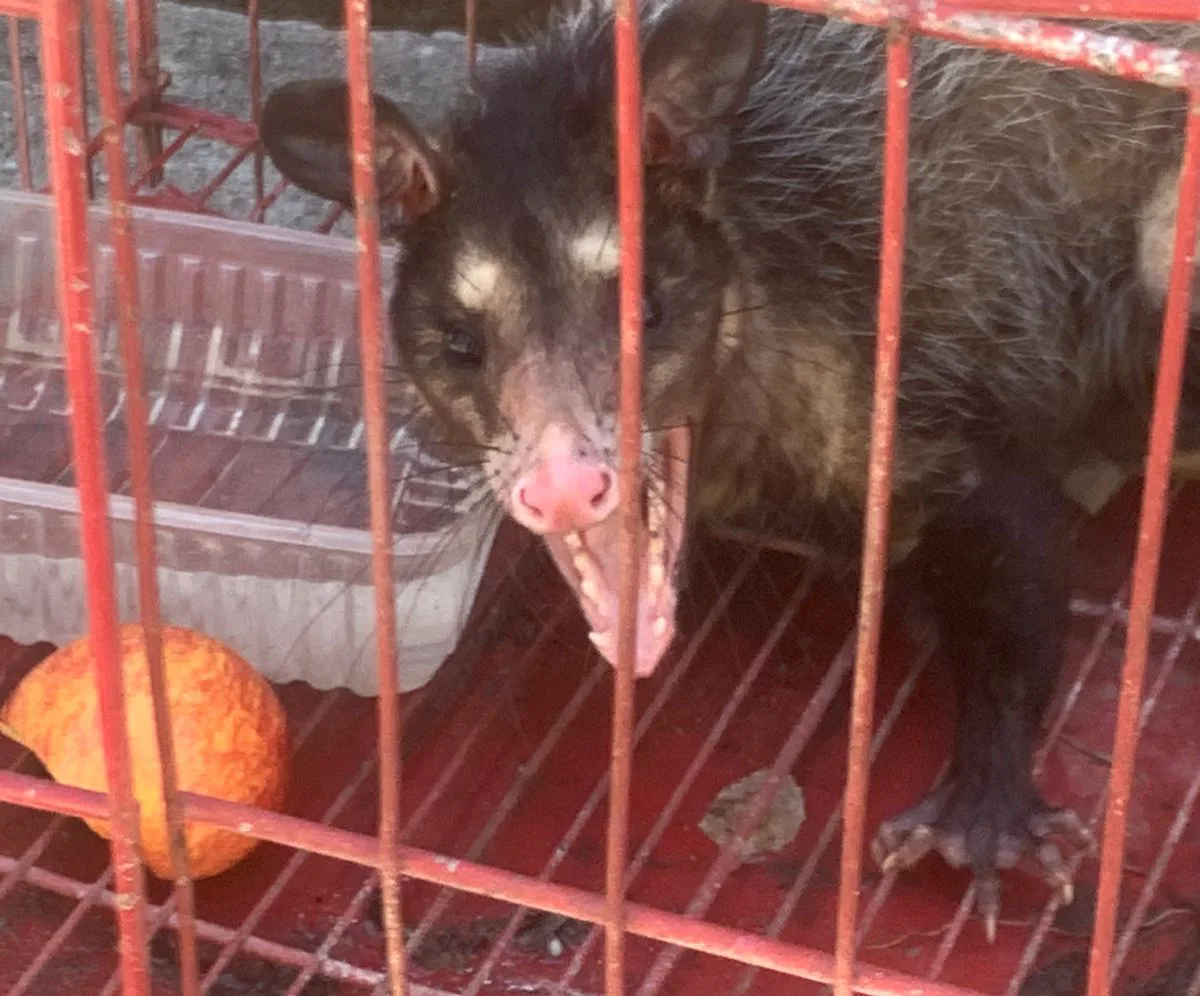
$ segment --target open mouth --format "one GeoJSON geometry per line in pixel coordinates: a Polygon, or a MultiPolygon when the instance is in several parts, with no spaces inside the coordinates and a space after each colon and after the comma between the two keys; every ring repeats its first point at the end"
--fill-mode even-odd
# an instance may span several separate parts
{"type": "MultiPolygon", "coordinates": [[[[690,436],[687,426],[648,435],[642,462],[642,519],[639,530],[640,568],[637,603],[637,638],[635,673],[639,678],[651,675],[675,637],[678,557],[686,519],[690,436]]],[[[559,569],[570,585],[591,628],[590,639],[606,660],[617,665],[620,513],[616,512],[599,524],[585,530],[543,537],[559,569]]]]}

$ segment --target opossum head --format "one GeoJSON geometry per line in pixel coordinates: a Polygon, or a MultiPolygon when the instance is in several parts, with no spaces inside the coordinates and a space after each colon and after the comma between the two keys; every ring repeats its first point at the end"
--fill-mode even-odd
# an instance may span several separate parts
{"type": "MultiPolygon", "coordinates": [[[[565,22],[482,83],[480,93],[434,135],[424,136],[393,102],[374,96],[376,171],[381,205],[401,218],[395,231],[401,250],[390,325],[401,362],[450,437],[482,448],[489,483],[506,513],[544,540],[591,626],[593,642],[610,662],[616,658],[618,563],[618,286],[622,245],[616,203],[612,16],[594,8],[565,22]]],[[[674,636],[678,558],[686,521],[691,429],[718,371],[723,320],[730,308],[734,253],[708,209],[715,171],[726,157],[731,129],[755,73],[765,34],[765,7],[745,0],[683,0],[652,12],[643,22],[642,119],[645,190],[643,468],[637,674],[651,674],[674,636]]],[[[279,171],[303,188],[352,207],[347,88],[341,81],[294,82],[275,92],[262,111],[262,139],[279,171]]]]}

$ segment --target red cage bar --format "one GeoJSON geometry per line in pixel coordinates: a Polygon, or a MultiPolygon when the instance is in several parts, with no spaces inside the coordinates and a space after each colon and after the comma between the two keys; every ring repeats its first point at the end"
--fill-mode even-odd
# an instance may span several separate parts
{"type": "Polygon", "coordinates": [[[130,438],[131,487],[136,507],[136,541],[138,576],[139,616],[144,634],[158,748],[161,763],[162,793],[168,818],[170,854],[175,876],[175,900],[180,913],[180,977],[183,996],[199,996],[195,927],[195,902],[188,868],[183,815],[179,799],[177,772],[164,677],[150,462],[149,418],[142,367],[136,251],[132,227],[117,56],[107,4],[93,0],[90,9],[95,58],[101,68],[98,79],[107,172],[115,254],[119,336],[125,373],[127,425],[130,438]]]}
{"type": "Polygon", "coordinates": [[[627,916],[624,898],[627,857],[632,751],[639,559],[641,418],[641,380],[643,257],[641,98],[638,17],[635,0],[616,0],[615,46],[619,229],[622,237],[620,267],[620,362],[618,463],[620,514],[618,599],[621,623],[617,636],[617,666],[613,693],[612,740],[606,866],[606,996],[622,996],[625,988],[624,934],[627,916]]]}
{"type": "MultiPolygon", "coordinates": [[[[635,604],[638,566],[636,483],[640,456],[642,208],[638,26],[633,0],[616,0],[618,195],[622,236],[620,338],[621,601],[623,614],[613,695],[605,896],[400,843],[400,712],[396,694],[395,607],[392,576],[378,205],[370,82],[370,0],[345,0],[360,301],[359,341],[363,364],[379,680],[378,834],[366,835],[177,791],[162,676],[148,424],[138,337],[136,258],[129,210],[142,183],[157,184],[162,167],[193,132],[229,139],[238,151],[228,167],[187,206],[199,209],[240,162],[254,155],[258,218],[279,191],[266,192],[255,130],[161,100],[153,8],[140,0],[127,6],[126,33],[134,88],[123,104],[107,4],[90,1],[102,116],[100,141],[89,141],[83,113],[79,7],[70,0],[0,0],[0,14],[37,20],[41,27],[61,313],[65,330],[73,448],[83,520],[90,631],[97,648],[97,679],[110,795],[81,791],[9,771],[0,772],[0,799],[29,809],[112,820],[112,869],[87,889],[88,900],[114,908],[119,928],[122,992],[148,996],[147,927],[167,920],[180,937],[180,978],[186,996],[206,991],[216,969],[201,983],[195,947],[200,935],[242,945],[305,969],[289,991],[298,992],[320,963],[319,958],[197,922],[182,835],[187,818],[377,870],[380,882],[387,960],[386,984],[394,995],[422,989],[408,983],[399,887],[400,876],[588,921],[606,931],[605,984],[608,996],[626,992],[625,933],[834,986],[836,992],[966,994],[968,990],[935,981],[972,905],[968,891],[928,980],[871,966],[860,959],[859,942],[882,897],[859,916],[869,763],[887,725],[873,733],[887,538],[898,360],[906,188],[910,33],[920,32],[1190,92],[1189,114],[1171,272],[1130,595],[1111,775],[1105,800],[1097,914],[1088,961],[1088,996],[1107,994],[1171,852],[1165,848],[1119,941],[1116,916],[1137,739],[1174,663],[1172,656],[1144,695],[1184,356],[1200,201],[1200,55],[1127,40],[1116,52],[1097,34],[1069,26],[978,15],[978,11],[1038,16],[1197,20],[1200,6],[1190,1],[1070,3],[1063,0],[940,0],[934,5],[893,4],[886,0],[768,0],[885,28],[890,32],[879,317],[869,495],[856,635],[835,955],[699,920],[734,863],[718,864],[686,915],[626,900],[632,751],[641,728],[634,725],[635,604]],[[105,459],[97,395],[85,183],[88,161],[104,147],[117,263],[118,321],[125,382],[136,515],[139,609],[146,631],[175,875],[172,904],[150,909],[144,892],[117,655],[116,605],[106,508],[105,459]],[[142,129],[141,175],[130,184],[123,158],[125,125],[142,129]],[[183,134],[163,149],[160,130],[183,123],[183,134]]],[[[776,768],[742,820],[748,826],[769,804],[780,774],[792,764],[851,666],[844,652],[776,760],[776,768]]],[[[69,880],[6,859],[5,866],[53,890],[70,891],[69,880]]],[[[252,17],[252,117],[257,122],[261,92],[256,17],[252,17]]],[[[1200,791],[1199,772],[1167,838],[1174,848],[1200,791]]],[[[17,105],[22,184],[31,186],[24,107],[17,105]]],[[[673,961],[665,952],[641,990],[656,992],[673,961]]],[[[469,60],[474,72],[475,0],[468,0],[469,60]]],[[[12,62],[19,67],[18,38],[10,20],[12,62]]],[[[360,980],[381,990],[385,979],[367,973],[360,980]]],[[[1185,619],[1195,630],[1199,592],[1185,619]]],[[[1075,692],[1099,655],[1099,638],[1075,692]]],[[[1101,608],[1112,632],[1116,605],[1101,608]]],[[[1188,992],[1200,992],[1200,971],[1188,992]]]]}
{"type": "Polygon", "coordinates": [[[1154,607],[1165,520],[1167,491],[1187,341],[1187,321],[1191,294],[1200,192],[1200,88],[1191,90],[1172,262],[1143,495],[1138,542],[1132,580],[1130,621],[1127,633],[1110,784],[1105,815],[1096,921],[1089,963],[1088,996],[1106,996],[1111,987],[1110,972],[1116,925],[1117,902],[1124,852],[1128,801],[1132,790],[1133,768],[1138,739],[1138,724],[1150,638],[1150,618],[1154,607]]]}
{"type": "Polygon", "coordinates": [[[396,627],[391,556],[390,488],[388,479],[386,391],[383,372],[384,326],[380,303],[381,286],[380,239],[375,169],[374,114],[371,93],[369,28],[370,0],[346,0],[345,9],[355,212],[359,244],[358,271],[360,286],[360,347],[364,370],[364,415],[367,431],[374,588],[376,596],[376,627],[379,676],[379,782],[380,786],[379,865],[389,981],[393,996],[403,996],[406,990],[406,971],[399,889],[398,823],[400,796],[399,737],[395,647],[396,627]]]}
{"type": "Polygon", "coordinates": [[[62,317],[72,409],[71,423],[83,528],[81,538],[87,576],[88,627],[96,650],[96,680],[102,722],[107,784],[112,792],[107,799],[113,837],[112,856],[118,903],[119,941],[124,991],[132,996],[149,996],[148,938],[145,933],[143,871],[138,850],[138,807],[133,795],[132,771],[122,695],[111,544],[106,513],[105,466],[93,345],[94,322],[89,249],[84,214],[86,206],[86,135],[82,110],[82,79],[79,56],[82,43],[81,11],[73,3],[49,3],[41,14],[43,58],[50,85],[45,89],[51,182],[54,191],[60,313],[62,317]]]}
{"type": "Polygon", "coordinates": [[[854,682],[851,715],[837,920],[837,963],[836,996],[851,996],[855,973],[855,944],[865,831],[869,763],[888,550],[888,534],[898,378],[907,174],[911,60],[909,33],[912,5],[896,4],[895,19],[890,22],[887,61],[888,86],[883,181],[884,186],[875,386],[854,682]]]}
{"type": "Polygon", "coordinates": [[[1193,0],[1069,0],[973,0],[969,3],[958,0],[935,0],[934,9],[943,14],[966,13],[983,13],[1030,17],[1073,19],[1112,19],[1121,20],[1190,22],[1200,18],[1200,5],[1193,0]]]}

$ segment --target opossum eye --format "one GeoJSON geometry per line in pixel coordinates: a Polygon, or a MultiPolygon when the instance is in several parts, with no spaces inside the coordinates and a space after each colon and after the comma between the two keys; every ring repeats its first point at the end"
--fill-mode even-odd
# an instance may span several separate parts
{"type": "Polygon", "coordinates": [[[484,344],[481,336],[473,330],[460,326],[451,326],[445,333],[444,348],[447,360],[456,366],[467,369],[474,369],[482,365],[484,352],[484,344]]]}
{"type": "Polygon", "coordinates": [[[664,309],[659,295],[651,290],[643,298],[643,330],[644,336],[649,337],[658,333],[661,329],[664,318],[664,309]]]}

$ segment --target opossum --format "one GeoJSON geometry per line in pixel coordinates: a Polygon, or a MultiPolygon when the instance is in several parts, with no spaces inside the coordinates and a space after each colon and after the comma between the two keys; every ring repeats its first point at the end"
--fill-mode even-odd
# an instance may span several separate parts
{"type": "MultiPolygon", "coordinates": [[[[975,874],[978,908],[992,937],[999,909],[998,873],[1025,859],[1069,902],[1073,881],[1066,855],[1094,845],[1076,812],[1047,804],[1032,780],[1033,743],[1061,667],[1068,610],[1068,571],[1076,513],[1059,486],[1060,475],[1100,454],[1130,462],[1144,455],[1164,308],[1186,109],[1181,93],[922,37],[913,39],[909,191],[891,541],[894,575],[931,622],[955,677],[957,723],[949,773],[920,804],[880,826],[872,850],[885,868],[912,866],[932,850],[975,874]]],[[[815,543],[829,565],[857,568],[867,485],[880,245],[886,42],[881,30],[737,0],[642,0],[641,9],[645,213],[643,525],[637,675],[650,675],[673,640],[681,551],[694,526],[711,522],[815,543]]],[[[620,234],[615,203],[613,11],[603,1],[570,9],[481,79],[437,130],[419,131],[390,98],[374,95],[379,200],[401,252],[389,320],[397,355],[449,441],[480,448],[493,494],[506,514],[544,539],[606,658],[615,658],[618,482],[616,470],[620,234]]],[[[260,136],[277,169],[303,189],[353,207],[345,81],[309,78],[281,86],[264,105],[260,136]]],[[[1086,24],[1188,48],[1200,40],[1197,27],[1135,27],[1086,24]]],[[[1196,357],[1190,356],[1178,432],[1194,442],[1199,424],[1196,357]]]]}

